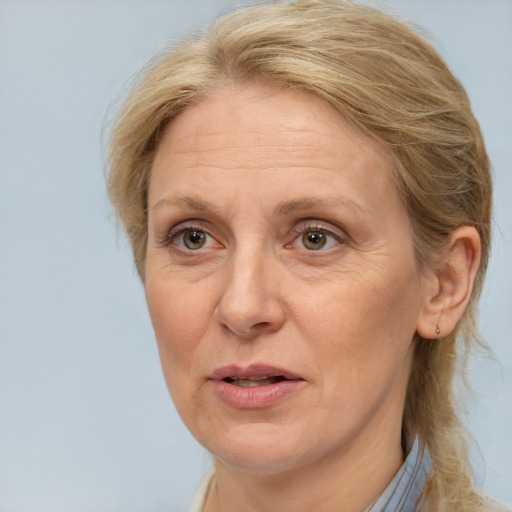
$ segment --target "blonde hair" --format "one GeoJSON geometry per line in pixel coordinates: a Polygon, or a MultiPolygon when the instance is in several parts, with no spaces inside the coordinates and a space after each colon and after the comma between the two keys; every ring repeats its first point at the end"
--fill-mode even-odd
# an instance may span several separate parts
{"type": "Polygon", "coordinates": [[[417,433],[430,450],[433,466],[426,500],[430,510],[455,511],[483,510],[482,500],[473,490],[466,432],[458,415],[460,408],[455,391],[456,377],[465,374],[467,352],[479,343],[476,325],[476,303],[481,290],[489,254],[492,187],[488,160],[479,126],[472,113],[466,92],[431,45],[406,25],[379,11],[343,0],[298,0],[291,3],[278,1],[244,9],[221,18],[208,33],[188,39],[163,55],[147,70],[121,109],[113,127],[108,158],[109,174],[109,194],[117,216],[123,223],[131,243],[139,275],[143,281],[147,235],[147,191],[152,161],[164,128],[178,114],[228,82],[242,83],[255,80],[306,90],[327,102],[385,148],[394,161],[394,176],[414,229],[414,241],[419,265],[434,268],[452,232],[460,226],[475,226],[482,244],[482,259],[471,301],[455,332],[436,342],[418,337],[415,362],[409,384],[403,421],[404,440],[417,433]]]}

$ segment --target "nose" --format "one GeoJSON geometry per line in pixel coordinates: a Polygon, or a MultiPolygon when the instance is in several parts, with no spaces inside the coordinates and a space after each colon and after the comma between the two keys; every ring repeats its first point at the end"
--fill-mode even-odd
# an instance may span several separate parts
{"type": "Polygon", "coordinates": [[[284,307],[280,299],[279,286],[279,269],[275,268],[277,263],[271,261],[266,255],[253,252],[249,255],[247,252],[233,257],[225,273],[222,289],[222,293],[215,311],[215,319],[224,331],[241,339],[253,339],[259,336],[276,332],[283,326],[286,317],[284,307]]]}

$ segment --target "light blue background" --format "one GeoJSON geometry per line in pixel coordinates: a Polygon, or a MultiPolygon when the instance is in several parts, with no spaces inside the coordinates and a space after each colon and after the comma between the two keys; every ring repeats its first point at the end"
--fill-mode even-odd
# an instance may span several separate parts
{"type": "MultiPolygon", "coordinates": [[[[174,411],[164,385],[141,286],[136,277],[125,238],[116,236],[105,194],[99,133],[108,107],[121,93],[126,79],[160,48],[185,34],[190,28],[210,23],[214,14],[234,6],[236,1],[180,0],[114,1],[0,0],[0,512],[96,512],[185,511],[200,474],[209,466],[208,456],[190,437],[174,411]]],[[[471,426],[487,462],[486,477],[479,464],[480,480],[490,494],[512,504],[512,169],[512,0],[391,0],[383,2],[402,16],[421,23],[467,89],[484,132],[495,173],[495,249],[482,302],[481,329],[500,361],[476,365],[474,378],[479,404],[471,403],[471,426]]]]}

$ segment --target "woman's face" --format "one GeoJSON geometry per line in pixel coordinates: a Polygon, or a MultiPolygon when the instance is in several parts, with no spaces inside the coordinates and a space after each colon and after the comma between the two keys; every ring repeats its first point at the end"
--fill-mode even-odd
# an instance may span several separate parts
{"type": "Polygon", "coordinates": [[[254,85],[223,90],[182,113],[166,130],[154,160],[149,189],[149,217],[145,291],[167,384],[179,413],[194,436],[222,463],[239,469],[270,473],[322,462],[336,455],[362,460],[389,446],[399,447],[404,396],[412,360],[414,334],[424,306],[427,283],[418,270],[413,250],[411,226],[392,179],[385,152],[320,100],[302,91],[277,91],[254,85]]]}

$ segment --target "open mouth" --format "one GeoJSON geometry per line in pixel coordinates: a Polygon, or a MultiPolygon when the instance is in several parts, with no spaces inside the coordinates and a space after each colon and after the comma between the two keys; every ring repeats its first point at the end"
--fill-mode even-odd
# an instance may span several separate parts
{"type": "Polygon", "coordinates": [[[284,381],[290,380],[283,376],[264,376],[260,377],[251,377],[243,379],[234,377],[227,377],[222,380],[227,383],[235,386],[244,387],[253,387],[269,385],[284,381]]]}
{"type": "Polygon", "coordinates": [[[231,365],[218,368],[212,372],[209,378],[214,392],[221,401],[229,407],[241,410],[254,410],[277,406],[282,401],[303,389],[306,381],[302,376],[289,370],[266,364],[254,364],[243,367],[236,365],[231,365]]]}

